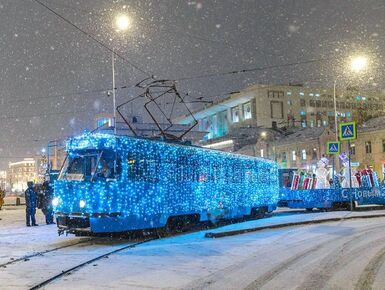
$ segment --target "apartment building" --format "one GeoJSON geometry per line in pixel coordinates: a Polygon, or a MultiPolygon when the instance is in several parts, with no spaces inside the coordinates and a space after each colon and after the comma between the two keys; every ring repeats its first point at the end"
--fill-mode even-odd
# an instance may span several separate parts
{"type": "MultiPolygon", "coordinates": [[[[205,144],[214,144],[211,148],[215,148],[215,143],[220,143],[221,149],[232,151],[238,149],[234,147],[234,137],[240,129],[249,128],[251,133],[255,128],[265,129],[269,128],[278,129],[285,129],[295,127],[305,128],[324,127],[334,128],[335,124],[334,103],[334,89],[305,87],[301,85],[254,85],[193,113],[199,124],[199,130],[209,132],[200,143],[205,144]]],[[[346,89],[336,91],[336,102],[337,122],[356,120],[360,123],[368,119],[384,114],[385,104],[385,97],[383,92],[363,92],[356,88],[351,87],[346,89]]],[[[179,124],[190,124],[192,120],[191,116],[183,116],[174,121],[179,124]]]]}

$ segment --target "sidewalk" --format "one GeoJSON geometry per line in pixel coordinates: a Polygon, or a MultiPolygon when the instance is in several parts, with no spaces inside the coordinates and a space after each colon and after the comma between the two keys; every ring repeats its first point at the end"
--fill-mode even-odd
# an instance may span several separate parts
{"type": "Polygon", "coordinates": [[[10,205],[13,206],[20,205],[24,205],[25,203],[25,198],[22,196],[6,196],[4,199],[4,206],[10,205]],[[17,203],[17,199],[19,199],[19,204],[17,203]]]}
{"type": "Polygon", "coordinates": [[[270,215],[262,219],[238,223],[210,230],[206,232],[205,237],[208,238],[218,238],[268,229],[272,229],[318,223],[339,221],[362,218],[385,218],[385,210],[359,211],[343,211],[321,212],[314,212],[308,213],[304,211],[285,209],[280,208],[270,215]]]}

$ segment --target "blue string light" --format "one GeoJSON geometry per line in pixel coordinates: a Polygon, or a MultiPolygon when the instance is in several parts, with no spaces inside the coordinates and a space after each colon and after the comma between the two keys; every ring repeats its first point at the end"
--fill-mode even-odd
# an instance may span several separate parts
{"type": "Polygon", "coordinates": [[[69,140],[66,149],[70,160],[86,152],[116,152],[119,170],[115,170],[116,179],[111,180],[95,178],[91,180],[68,180],[64,174],[55,184],[55,196],[58,203],[55,207],[57,215],[78,213],[90,215],[91,230],[95,232],[117,231],[164,226],[169,216],[192,214],[200,214],[201,220],[235,217],[250,214],[251,208],[265,207],[270,211],[275,209],[279,193],[277,164],[272,161],[191,146],[147,139],[96,133],[83,135],[69,140]]]}

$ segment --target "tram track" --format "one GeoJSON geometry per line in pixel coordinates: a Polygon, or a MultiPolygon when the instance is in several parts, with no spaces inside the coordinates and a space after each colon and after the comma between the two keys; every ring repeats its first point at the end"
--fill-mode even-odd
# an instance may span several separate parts
{"type": "Polygon", "coordinates": [[[25,255],[19,258],[13,259],[5,263],[1,264],[0,263],[0,268],[6,268],[7,266],[21,262],[25,262],[30,260],[30,259],[35,257],[42,256],[45,254],[57,251],[63,249],[71,247],[88,242],[94,240],[91,238],[83,240],[73,243],[72,243],[58,247],[42,251],[36,252],[31,254],[25,255]]]}
{"type": "Polygon", "coordinates": [[[102,259],[119,252],[129,249],[134,248],[139,245],[158,239],[156,238],[153,238],[127,245],[124,246],[114,250],[106,252],[91,259],[89,259],[72,267],[65,270],[63,270],[59,273],[46,279],[47,280],[42,281],[28,289],[31,290],[40,289],[45,286],[57,280],[58,280],[64,276],[69,275],[73,272],[78,270],[92,263],[102,259]]]}

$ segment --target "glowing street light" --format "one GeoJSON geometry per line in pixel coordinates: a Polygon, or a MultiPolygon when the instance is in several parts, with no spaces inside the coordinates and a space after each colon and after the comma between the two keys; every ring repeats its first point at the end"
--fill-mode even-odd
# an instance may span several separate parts
{"type": "Polygon", "coordinates": [[[127,30],[130,27],[131,23],[130,18],[126,15],[122,14],[117,16],[116,15],[115,21],[115,25],[118,30],[121,31],[127,30]]]}
{"type": "Polygon", "coordinates": [[[354,58],[353,58],[351,62],[351,70],[354,72],[359,72],[363,70],[367,67],[367,62],[368,64],[367,58],[363,56],[358,56],[354,58]]]}
{"type": "MultiPolygon", "coordinates": [[[[116,134],[116,105],[115,84],[115,53],[113,48],[112,50],[112,85],[113,105],[113,120],[114,134],[116,134]]],[[[117,32],[126,30],[131,26],[131,22],[130,19],[127,15],[121,14],[117,16],[116,15],[114,23],[116,28],[117,28],[117,32]]]]}
{"type": "MultiPolygon", "coordinates": [[[[352,72],[356,73],[360,73],[368,67],[368,58],[365,56],[360,55],[352,58],[351,57],[350,64],[350,68],[352,72]]],[[[337,120],[336,101],[336,87],[337,79],[335,79],[334,84],[334,95],[333,93],[334,99],[334,107],[335,123],[335,127],[336,141],[338,141],[337,120]]]]}
{"type": "MultiPolygon", "coordinates": [[[[356,73],[360,73],[367,68],[368,64],[368,59],[364,56],[356,56],[352,58],[351,59],[350,64],[350,68],[352,72],[356,73]]],[[[336,87],[337,79],[335,79],[334,82],[334,105],[335,125],[336,141],[338,141],[338,133],[337,122],[336,101],[336,87]]],[[[349,188],[351,189],[352,186],[351,181],[351,174],[350,153],[350,142],[348,139],[347,147],[348,145],[349,159],[349,168],[348,166],[349,174],[349,188]]],[[[352,194],[350,191],[350,211],[354,210],[353,209],[353,203],[352,194]]],[[[334,179],[334,154],[333,156],[333,168],[332,175],[334,179]]]]}

